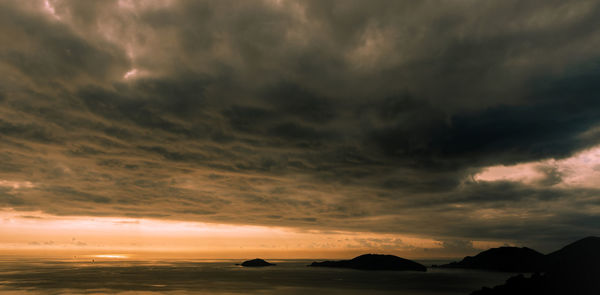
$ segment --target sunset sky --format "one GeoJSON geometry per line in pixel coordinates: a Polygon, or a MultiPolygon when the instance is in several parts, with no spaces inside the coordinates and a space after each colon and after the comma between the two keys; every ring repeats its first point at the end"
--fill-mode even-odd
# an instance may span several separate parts
{"type": "Polygon", "coordinates": [[[528,246],[545,253],[585,236],[600,234],[600,5],[599,1],[474,1],[288,1],[282,0],[196,1],[120,1],[1,0],[0,9],[0,252],[129,253],[157,252],[206,258],[278,258],[349,257],[366,252],[391,253],[410,258],[462,256],[500,245],[528,246]]]}

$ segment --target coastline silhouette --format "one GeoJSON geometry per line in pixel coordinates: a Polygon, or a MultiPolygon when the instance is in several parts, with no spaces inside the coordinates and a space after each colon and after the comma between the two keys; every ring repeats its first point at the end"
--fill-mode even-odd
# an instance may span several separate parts
{"type": "Polygon", "coordinates": [[[416,262],[393,255],[373,254],[364,254],[349,260],[314,262],[308,266],[313,267],[324,267],[347,268],[365,270],[404,270],[421,271],[425,272],[427,270],[425,266],[416,262]]]}
{"type": "Polygon", "coordinates": [[[492,288],[484,287],[480,290],[471,293],[471,295],[540,294],[572,294],[585,295],[600,294],[600,237],[589,237],[581,239],[545,256],[544,259],[538,267],[541,271],[535,273],[528,277],[522,274],[509,278],[505,284],[496,286],[492,288]]]}
{"type": "Polygon", "coordinates": [[[533,272],[542,270],[545,257],[544,255],[532,249],[525,247],[521,248],[515,247],[501,247],[497,248],[492,248],[482,252],[474,256],[467,256],[460,261],[438,266],[436,267],[447,268],[456,268],[479,269],[512,272],[533,272]]]}

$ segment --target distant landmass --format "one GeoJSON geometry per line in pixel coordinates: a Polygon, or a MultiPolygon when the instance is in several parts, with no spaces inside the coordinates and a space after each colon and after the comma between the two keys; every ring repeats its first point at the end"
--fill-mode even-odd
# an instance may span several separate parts
{"type": "Polygon", "coordinates": [[[526,247],[521,248],[517,247],[500,247],[498,248],[493,248],[482,252],[474,256],[466,256],[463,260],[439,266],[445,268],[458,268],[479,269],[500,271],[513,272],[533,272],[542,270],[545,259],[545,255],[526,247]]]}
{"type": "MultiPolygon", "coordinates": [[[[590,270],[594,269],[598,270],[600,266],[600,237],[588,237],[570,244],[557,251],[551,253],[547,255],[546,264],[545,268],[550,271],[555,271],[569,269],[585,269],[590,270]]],[[[600,280],[600,276],[596,279],[600,280]]]]}
{"type": "Polygon", "coordinates": [[[509,278],[505,284],[490,288],[485,287],[478,291],[473,292],[472,295],[487,295],[554,294],[562,294],[595,295],[600,294],[600,237],[587,237],[566,246],[559,250],[545,256],[541,266],[543,272],[536,272],[530,277],[526,277],[522,274],[509,278]]]}
{"type": "Polygon", "coordinates": [[[363,270],[394,270],[421,271],[425,272],[427,269],[425,266],[413,261],[392,255],[372,254],[365,254],[349,260],[314,262],[308,266],[315,267],[326,267],[347,268],[363,270]]]}
{"type": "Polygon", "coordinates": [[[274,266],[277,264],[270,263],[262,259],[257,258],[257,259],[248,260],[241,263],[241,266],[248,267],[259,267],[274,266]]]}

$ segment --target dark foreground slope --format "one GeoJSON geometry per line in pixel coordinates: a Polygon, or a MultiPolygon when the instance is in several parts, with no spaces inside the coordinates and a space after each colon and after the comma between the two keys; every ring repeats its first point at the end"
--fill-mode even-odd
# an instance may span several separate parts
{"type": "Polygon", "coordinates": [[[542,254],[536,251],[526,247],[521,248],[515,247],[500,247],[498,248],[493,248],[482,252],[474,256],[468,256],[459,262],[455,262],[439,266],[446,268],[457,268],[480,269],[513,272],[529,272],[540,271],[544,265],[545,256],[542,254]]]}
{"type": "Polygon", "coordinates": [[[600,237],[588,237],[568,245],[561,249],[546,256],[543,273],[537,273],[528,278],[522,275],[515,276],[507,280],[505,284],[491,288],[484,288],[481,290],[473,292],[472,295],[538,294],[562,294],[595,295],[600,294],[600,237]]]}
{"type": "MultiPolygon", "coordinates": [[[[559,271],[564,270],[575,271],[582,270],[580,271],[598,269],[600,266],[600,237],[588,237],[570,244],[557,251],[551,253],[547,255],[546,264],[546,269],[549,271],[559,271]]],[[[596,279],[600,280],[600,276],[596,279]]]]}
{"type": "Polygon", "coordinates": [[[317,267],[327,267],[348,268],[364,270],[401,270],[422,271],[426,271],[426,267],[416,262],[392,255],[370,254],[366,254],[354,258],[350,260],[315,262],[308,266],[317,267]]]}

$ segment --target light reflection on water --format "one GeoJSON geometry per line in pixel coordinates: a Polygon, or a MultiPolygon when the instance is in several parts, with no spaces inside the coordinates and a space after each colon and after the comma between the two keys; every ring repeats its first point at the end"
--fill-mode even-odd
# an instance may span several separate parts
{"type": "Polygon", "coordinates": [[[467,294],[484,286],[492,286],[502,283],[513,274],[505,273],[465,270],[431,268],[426,272],[364,271],[345,269],[305,267],[312,260],[273,260],[278,266],[263,268],[246,268],[235,265],[240,260],[132,260],[125,257],[95,257],[93,262],[87,257],[77,257],[66,259],[54,259],[44,258],[36,259],[12,256],[2,256],[0,260],[0,293],[5,294],[183,294],[346,294],[449,294],[467,294]]]}

